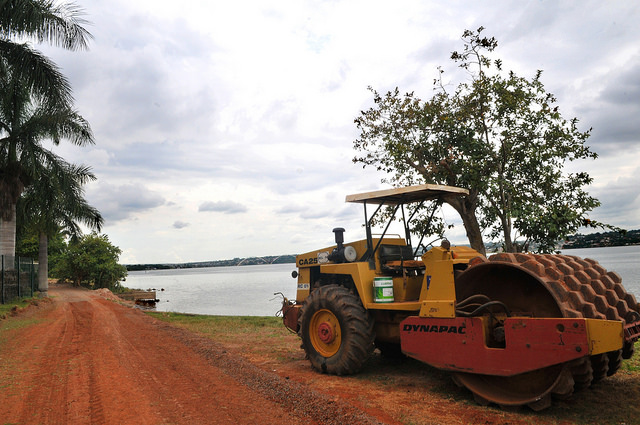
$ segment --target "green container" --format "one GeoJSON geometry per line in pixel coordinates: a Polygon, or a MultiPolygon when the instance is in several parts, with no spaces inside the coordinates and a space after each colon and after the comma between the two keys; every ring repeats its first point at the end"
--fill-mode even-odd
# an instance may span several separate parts
{"type": "Polygon", "coordinates": [[[378,303],[389,303],[394,301],[393,286],[393,279],[390,277],[374,277],[374,301],[378,303]]]}

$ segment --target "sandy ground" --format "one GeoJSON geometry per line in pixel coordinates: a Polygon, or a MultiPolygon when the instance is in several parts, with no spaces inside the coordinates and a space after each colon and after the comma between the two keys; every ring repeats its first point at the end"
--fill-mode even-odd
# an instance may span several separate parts
{"type": "Polygon", "coordinates": [[[10,331],[8,338],[0,342],[0,423],[7,424],[300,424],[326,423],[329,415],[334,417],[333,423],[378,423],[376,419],[347,405],[339,406],[330,413],[321,409],[296,410],[291,401],[296,398],[303,402],[323,399],[321,395],[272,374],[267,374],[240,359],[231,357],[228,362],[220,362],[227,353],[213,342],[194,336],[150,318],[138,310],[116,303],[89,291],[64,287],[50,289],[53,301],[27,314],[34,316],[34,325],[10,331]],[[247,369],[245,383],[229,374],[230,369],[236,377],[241,368],[247,369]],[[285,403],[281,398],[290,394],[298,393],[285,403]]]}
{"type": "MultiPolygon", "coordinates": [[[[50,290],[51,298],[20,313],[21,321],[9,319],[0,323],[5,330],[0,335],[0,424],[421,424],[564,424],[573,422],[554,419],[553,415],[538,414],[528,411],[516,413],[476,405],[468,391],[455,387],[449,375],[414,361],[405,365],[389,364],[379,356],[368,362],[360,374],[348,377],[327,376],[313,371],[301,350],[296,336],[284,334],[284,340],[269,342],[264,340],[246,341],[219,342],[152,318],[139,310],[115,301],[109,291],[92,291],[54,285],[50,290]]],[[[588,395],[594,402],[615,388],[630,388],[619,377],[588,395]]],[[[637,398],[637,392],[623,393],[616,389],[624,405],[637,398]]],[[[557,408],[575,410],[571,400],[557,408]]]]}

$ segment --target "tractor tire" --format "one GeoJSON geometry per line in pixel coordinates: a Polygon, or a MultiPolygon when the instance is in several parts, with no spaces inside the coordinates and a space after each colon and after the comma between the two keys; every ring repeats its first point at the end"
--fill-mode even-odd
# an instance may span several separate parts
{"type": "Polygon", "coordinates": [[[338,375],[347,375],[357,373],[374,349],[374,342],[375,336],[372,318],[362,305],[359,298],[343,286],[336,285],[325,285],[314,290],[307,298],[301,308],[299,319],[299,335],[302,340],[302,346],[313,368],[323,373],[338,375]]]}
{"type": "MultiPolygon", "coordinates": [[[[545,255],[500,253],[489,258],[479,257],[471,261],[468,268],[456,281],[457,300],[462,300],[471,295],[482,294],[506,304],[514,315],[522,314],[527,316],[540,317],[589,318],[615,320],[625,320],[639,310],[634,297],[625,291],[617,274],[606,270],[593,260],[563,255],[545,255]]],[[[502,377],[464,373],[456,374],[455,381],[467,387],[481,403],[494,403],[506,407],[526,405],[537,411],[550,406],[552,397],[563,399],[568,397],[576,390],[585,388],[597,381],[613,374],[619,369],[622,357],[632,355],[632,348],[626,346],[619,350],[593,356],[512,377],[502,377]]]]}

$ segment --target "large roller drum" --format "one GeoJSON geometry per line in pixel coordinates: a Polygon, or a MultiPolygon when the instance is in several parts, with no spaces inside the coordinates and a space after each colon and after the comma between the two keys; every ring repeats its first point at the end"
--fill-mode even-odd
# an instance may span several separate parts
{"type": "MultiPolygon", "coordinates": [[[[511,254],[501,253],[487,258],[479,257],[471,261],[467,269],[456,278],[456,297],[459,302],[480,293],[492,300],[504,303],[511,312],[512,316],[574,318],[589,318],[628,321],[637,319],[638,305],[633,295],[626,292],[621,284],[621,279],[615,272],[608,272],[594,260],[562,255],[511,254]]],[[[536,411],[549,406],[553,397],[564,398],[572,394],[574,390],[585,388],[603,377],[614,374],[620,366],[623,357],[628,359],[633,353],[633,344],[627,343],[623,349],[577,360],[511,377],[503,377],[465,373],[456,373],[453,380],[472,391],[476,400],[482,404],[495,403],[504,406],[528,405],[536,411]]]]}

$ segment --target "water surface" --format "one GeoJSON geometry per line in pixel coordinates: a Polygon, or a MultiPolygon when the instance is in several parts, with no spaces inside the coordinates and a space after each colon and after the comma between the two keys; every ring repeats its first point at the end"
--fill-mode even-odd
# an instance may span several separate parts
{"type": "Polygon", "coordinates": [[[272,316],[280,309],[282,297],[273,295],[277,292],[281,292],[290,299],[295,299],[296,289],[296,280],[291,277],[291,273],[295,268],[295,264],[286,264],[238,266],[230,267],[219,267],[142,271],[130,272],[124,285],[131,288],[148,289],[156,289],[159,301],[156,305],[156,311],[166,311],[198,314],[221,315],[272,316]]]}
{"type": "MultiPolygon", "coordinates": [[[[124,285],[131,288],[148,289],[156,289],[159,301],[155,310],[199,314],[222,315],[272,316],[280,309],[282,297],[273,294],[281,291],[287,298],[294,299],[296,290],[296,280],[291,277],[291,271],[296,270],[295,263],[287,264],[160,270],[130,272],[124,285]]],[[[575,249],[563,250],[562,253],[596,260],[605,268],[616,272],[622,277],[625,288],[640,300],[640,246],[575,249]]]]}

